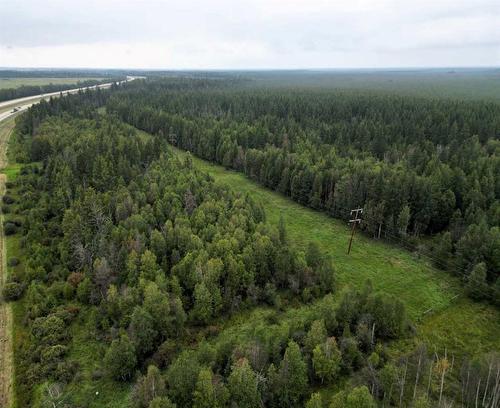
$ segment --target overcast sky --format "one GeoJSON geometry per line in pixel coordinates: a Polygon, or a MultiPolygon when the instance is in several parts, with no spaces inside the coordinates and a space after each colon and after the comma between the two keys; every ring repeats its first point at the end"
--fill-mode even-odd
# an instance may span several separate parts
{"type": "Polygon", "coordinates": [[[0,67],[97,67],[178,69],[287,68],[306,68],[480,66],[500,66],[500,0],[214,0],[6,0],[0,0],[0,67]]]}

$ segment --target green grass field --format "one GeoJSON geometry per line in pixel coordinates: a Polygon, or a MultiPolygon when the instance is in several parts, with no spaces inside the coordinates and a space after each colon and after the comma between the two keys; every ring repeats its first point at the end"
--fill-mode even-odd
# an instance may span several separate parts
{"type": "MultiPolygon", "coordinates": [[[[346,224],[323,213],[306,208],[279,194],[263,187],[241,174],[210,163],[194,157],[193,161],[199,169],[212,175],[217,182],[225,183],[234,189],[243,193],[248,193],[263,204],[269,222],[277,225],[281,213],[286,223],[288,235],[293,244],[303,248],[311,241],[316,241],[324,251],[332,255],[337,274],[337,280],[340,286],[350,285],[359,287],[370,278],[375,289],[389,293],[402,300],[406,306],[410,317],[416,325],[417,336],[407,341],[412,344],[419,341],[425,341],[438,350],[446,348],[457,355],[473,355],[500,349],[500,312],[492,306],[472,302],[464,296],[459,280],[444,272],[435,269],[429,263],[398,247],[357,234],[350,256],[346,254],[350,230],[346,224]]],[[[175,155],[184,156],[185,152],[174,149],[175,155]]],[[[405,349],[401,345],[403,341],[393,349],[405,349]]]]}
{"type": "Polygon", "coordinates": [[[83,78],[60,78],[54,77],[56,78],[0,78],[0,89],[14,88],[18,88],[22,86],[41,86],[51,84],[57,85],[66,84],[75,84],[80,81],[93,80],[99,80],[103,78],[91,78],[87,77],[83,78]]]}

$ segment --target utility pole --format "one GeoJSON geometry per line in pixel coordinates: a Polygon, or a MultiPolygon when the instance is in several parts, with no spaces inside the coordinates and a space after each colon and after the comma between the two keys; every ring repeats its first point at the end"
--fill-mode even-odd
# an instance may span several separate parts
{"type": "Polygon", "coordinates": [[[360,216],[363,212],[363,208],[358,208],[356,209],[352,209],[350,215],[351,215],[351,219],[349,221],[350,224],[352,224],[351,236],[350,239],[347,254],[350,254],[353,238],[355,233],[356,225],[360,224],[361,220],[360,216]]]}

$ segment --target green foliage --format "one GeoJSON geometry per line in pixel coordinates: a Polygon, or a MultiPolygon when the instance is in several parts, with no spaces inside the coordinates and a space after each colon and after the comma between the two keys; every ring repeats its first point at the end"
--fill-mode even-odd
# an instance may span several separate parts
{"type": "MultiPolygon", "coordinates": [[[[500,127],[498,103],[474,103],[398,96],[364,91],[342,92],[311,87],[297,89],[288,82],[286,87],[261,89],[257,82],[221,81],[202,79],[166,79],[138,84],[111,96],[107,102],[107,109],[133,125],[154,134],[175,135],[175,145],[188,150],[203,158],[243,172],[248,176],[302,204],[325,211],[339,218],[345,218],[351,208],[365,206],[362,228],[376,238],[384,237],[417,248],[419,235],[442,233],[443,241],[429,249],[425,244],[421,247],[426,253],[432,249],[437,267],[456,271],[456,259],[460,270],[469,270],[479,262],[486,262],[488,286],[495,282],[500,270],[498,235],[498,219],[488,218],[489,224],[485,222],[485,214],[494,214],[497,203],[494,175],[497,171],[498,153],[496,135],[500,127]],[[231,110],[223,119],[219,113],[231,105],[231,110]]],[[[307,262],[311,267],[318,258],[310,252],[307,262]]],[[[285,237],[280,221],[281,237],[285,237]]]]}
{"type": "Polygon", "coordinates": [[[140,408],[148,408],[154,399],[165,398],[166,396],[166,387],[164,379],[163,379],[159,370],[156,366],[150,366],[148,367],[146,375],[139,378],[134,386],[131,398],[135,407],[140,408]]]}
{"type": "Polygon", "coordinates": [[[14,223],[10,222],[5,222],[3,228],[4,234],[7,236],[16,234],[16,233],[18,229],[16,225],[14,223]]]}
{"type": "Polygon", "coordinates": [[[282,406],[297,407],[301,405],[307,391],[308,382],[306,365],[299,347],[296,342],[290,341],[284,355],[279,367],[276,378],[271,379],[274,383],[275,390],[277,399],[282,406]]]}
{"type": "Polygon", "coordinates": [[[330,337],[323,343],[318,345],[314,348],[312,361],[315,374],[322,382],[332,383],[340,371],[341,355],[334,337],[330,337]]]}
{"type": "Polygon", "coordinates": [[[201,368],[193,353],[189,352],[183,352],[168,368],[167,373],[168,393],[172,400],[180,406],[190,406],[198,377],[201,368]]]}
{"type": "Polygon", "coordinates": [[[130,379],[135,369],[137,363],[134,346],[126,334],[122,334],[118,339],[113,340],[104,358],[105,365],[110,375],[117,380],[125,381],[130,379]]]}
{"type": "Polygon", "coordinates": [[[22,296],[24,289],[23,285],[18,282],[12,281],[14,282],[8,282],[3,285],[2,292],[2,298],[6,301],[14,301],[18,299],[22,296]]]}
{"type": "Polygon", "coordinates": [[[236,362],[232,367],[231,373],[228,378],[228,386],[230,397],[230,404],[231,404],[240,408],[253,408],[262,406],[262,403],[256,374],[250,366],[247,359],[243,358],[236,362]]]}
{"type": "Polygon", "coordinates": [[[176,408],[176,404],[172,403],[167,397],[155,397],[150,403],[148,407],[149,408],[176,408]]]}
{"type": "Polygon", "coordinates": [[[413,406],[415,408],[431,408],[431,404],[430,403],[426,397],[419,397],[415,402],[413,406]]]}
{"type": "Polygon", "coordinates": [[[195,388],[193,395],[193,408],[220,408],[225,406],[227,398],[227,391],[223,384],[217,383],[214,380],[212,371],[209,369],[202,368],[199,373],[195,388]]]}
{"type": "MultiPolygon", "coordinates": [[[[401,115],[399,104],[389,99],[370,99],[370,111],[364,95],[336,99],[314,94],[336,109],[326,114],[309,93],[281,94],[279,98],[231,90],[213,92],[210,80],[200,89],[178,91],[167,88],[171,96],[153,106],[147,101],[137,107],[134,87],[41,104],[19,120],[17,130],[20,146],[42,164],[22,169],[12,209],[23,223],[15,224],[26,255],[15,281],[28,288],[20,314],[28,331],[19,377],[34,389],[43,379],[58,380],[78,388],[80,406],[87,389],[104,383],[125,395],[129,386],[113,382],[131,379],[137,367],[142,370],[152,362],[165,369],[164,377],[154,366],[139,374],[130,399],[137,407],[172,406],[303,406],[311,390],[309,379],[343,386],[345,377],[357,370],[356,380],[374,382],[377,395],[390,403],[393,371],[379,342],[401,338],[407,332],[406,301],[414,318],[429,304],[441,307],[449,304],[438,275],[421,271],[422,263],[383,244],[371,242],[361,234],[350,259],[344,254],[345,230],[325,213],[342,218],[348,208],[368,199],[368,217],[363,227],[373,237],[399,235],[416,242],[419,235],[439,233],[442,240],[433,240],[432,248],[445,262],[437,266],[454,270],[456,254],[467,271],[483,261],[486,273],[473,272],[469,280],[493,293],[498,260],[498,228],[482,221],[494,197],[485,195],[494,170],[482,149],[494,152],[494,145],[460,136],[463,145],[473,145],[484,166],[479,168],[466,159],[467,174],[457,173],[455,163],[465,158],[456,145],[441,139],[441,124],[431,129],[422,117],[426,144],[411,133],[402,140],[390,115],[401,115]],[[227,172],[240,194],[197,170],[196,158],[178,159],[165,144],[166,139],[244,173],[254,179],[324,213],[308,211],[260,188],[233,172],[227,172]],[[100,344],[92,364],[73,365],[76,350],[90,350],[70,338],[81,329],[81,320],[71,323],[81,308],[89,312],[87,336],[100,344]],[[140,133],[105,115],[95,116],[95,106],[102,106],[111,95],[107,109],[153,134],[140,133]],[[225,117],[214,115],[213,106],[228,102],[234,108],[225,117]],[[337,275],[343,291],[340,297],[322,296],[334,291],[337,275]],[[374,285],[359,289],[367,276],[373,276],[374,285]],[[256,101],[262,102],[265,119],[253,108],[256,101]],[[380,384],[368,376],[380,369],[380,384]],[[445,146],[438,156],[434,150],[436,144],[445,146]],[[206,108],[206,115],[197,115],[199,107],[206,108]],[[109,370],[109,376],[99,377],[103,369],[109,370]],[[307,116],[299,112],[306,107],[311,110],[307,116]],[[162,114],[156,109],[166,103],[162,114]]],[[[338,399],[345,405],[373,406],[362,388],[338,399]]],[[[436,107],[413,100],[424,116],[434,114],[436,107]]],[[[307,406],[321,406],[321,399],[314,393],[307,406]]],[[[462,117],[465,122],[477,128],[474,118],[462,117]]]]}
{"type": "Polygon", "coordinates": [[[129,327],[130,335],[135,347],[135,349],[139,356],[144,356],[152,351],[156,341],[158,334],[153,318],[144,307],[136,306],[132,314],[129,327]]]}
{"type": "Polygon", "coordinates": [[[207,287],[203,282],[196,284],[194,295],[194,301],[195,301],[192,313],[193,318],[201,323],[207,323],[214,315],[214,302],[213,295],[207,287]]]}
{"type": "Polygon", "coordinates": [[[477,300],[486,299],[489,297],[489,288],[486,282],[486,267],[485,263],[478,263],[473,269],[471,273],[468,278],[466,286],[466,291],[470,297],[477,300]]]}
{"type": "Polygon", "coordinates": [[[323,406],[323,402],[320,393],[313,393],[311,396],[311,397],[304,407],[308,408],[322,408],[323,406]]]}
{"type": "Polygon", "coordinates": [[[364,386],[355,388],[351,391],[347,397],[346,404],[346,408],[376,408],[376,404],[374,399],[370,393],[367,387],[364,386]]]}
{"type": "Polygon", "coordinates": [[[325,326],[325,322],[322,320],[315,320],[312,324],[307,334],[304,342],[306,351],[312,353],[316,346],[325,342],[327,338],[327,331],[325,326]]]}

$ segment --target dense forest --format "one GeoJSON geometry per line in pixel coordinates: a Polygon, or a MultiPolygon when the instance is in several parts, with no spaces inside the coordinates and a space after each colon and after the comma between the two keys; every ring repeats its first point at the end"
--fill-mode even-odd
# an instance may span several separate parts
{"type": "MultiPolygon", "coordinates": [[[[33,385],[49,379],[60,385],[78,380],[78,366],[67,357],[71,336],[67,328],[74,322],[82,308],[92,308],[96,335],[110,346],[104,355],[102,370],[118,381],[129,381],[136,377],[135,370],[153,362],[145,377],[139,376],[132,398],[132,406],[169,406],[168,398],[179,406],[225,406],[231,402],[243,406],[259,406],[263,400],[271,406],[301,406],[308,392],[310,382],[331,382],[341,373],[348,373],[363,366],[364,356],[379,360],[384,350],[379,342],[400,337],[406,332],[408,323],[401,302],[373,292],[369,284],[362,293],[346,292],[339,306],[327,301],[312,321],[297,321],[308,335],[296,337],[291,327],[258,339],[258,349],[247,343],[206,350],[207,355],[176,354],[185,337],[221,316],[231,314],[260,303],[279,307],[283,299],[297,296],[307,302],[335,291],[335,277],[332,261],[311,244],[305,252],[297,251],[287,243],[285,224],[276,229],[266,226],[264,211],[247,196],[242,196],[215,184],[208,176],[195,170],[189,160],[182,162],[170,156],[164,138],[143,135],[116,120],[97,116],[82,106],[102,103],[101,92],[84,94],[40,104],[18,121],[16,139],[20,160],[41,163],[26,166],[16,184],[21,203],[14,220],[5,224],[9,234],[20,233],[28,259],[24,268],[12,277],[5,291],[6,298],[15,299],[24,294],[26,306],[24,319],[30,333],[18,347],[16,358],[24,405],[31,402],[33,385]],[[151,395],[149,382],[159,375],[156,366],[163,367],[171,360],[166,378],[151,395]],[[67,105],[80,112],[79,118],[71,117],[67,105]],[[267,377],[268,387],[261,390],[261,375],[267,377]],[[34,116],[41,122],[33,128],[34,116]]],[[[13,200],[8,194],[4,200],[4,211],[9,213],[13,200]]],[[[372,399],[366,388],[355,391],[362,398],[372,399]]]]}
{"type": "Polygon", "coordinates": [[[429,235],[451,271],[457,258],[464,271],[474,270],[466,283],[472,297],[495,299],[498,258],[498,200],[498,113],[495,106],[455,104],[475,134],[485,132],[485,136],[468,136],[458,127],[461,143],[449,141],[428,121],[416,126],[424,136],[434,128],[435,135],[423,141],[408,132],[402,137],[396,123],[434,115],[449,102],[410,100],[355,92],[339,95],[321,91],[253,89],[246,80],[170,80],[132,83],[40,102],[17,119],[10,152],[23,165],[18,178],[9,184],[3,203],[5,233],[19,239],[20,257],[7,260],[14,268],[2,296],[20,305],[15,350],[17,404],[21,407],[44,406],[82,407],[101,406],[88,397],[95,394],[93,384],[109,381],[113,390],[126,389],[128,406],[133,408],[186,407],[346,407],[407,406],[429,408],[445,397],[471,405],[480,396],[490,407],[497,403],[499,359],[495,355],[459,362],[423,345],[396,355],[390,344],[411,339],[415,331],[401,300],[374,290],[369,280],[361,289],[336,288],[335,263],[312,241],[303,251],[291,244],[283,218],[276,227],[268,223],[262,205],[197,170],[190,156],[182,160],[172,153],[169,143],[240,171],[304,204],[342,218],[351,206],[366,206],[365,231],[377,238],[395,236],[413,241],[429,235]],[[247,319],[256,308],[270,312],[247,330],[231,331],[232,319],[247,319]],[[91,370],[79,356],[81,329],[87,331],[84,342],[97,342],[91,370]],[[444,382],[454,364],[461,367],[458,374],[444,382]],[[382,145],[368,135],[378,129],[382,145]],[[477,118],[489,113],[491,121],[484,124],[477,118]],[[469,182],[483,198],[476,201],[469,182]],[[320,390],[335,390],[325,396],[320,390]],[[283,312],[278,320],[273,311],[283,312]],[[151,133],[140,132],[129,124],[151,133]]]}
{"type": "Polygon", "coordinates": [[[351,208],[364,207],[362,228],[375,238],[384,238],[414,249],[431,258],[436,265],[463,278],[471,297],[499,303],[500,299],[500,145],[500,105],[494,102],[473,102],[404,96],[356,90],[348,91],[295,87],[266,88],[245,80],[171,79],[135,83],[111,96],[107,104],[108,110],[138,128],[161,136],[170,143],[192,152],[198,156],[237,170],[307,206],[326,211],[335,217],[348,218],[351,208]],[[429,235],[433,240],[421,239],[429,235]]]}

